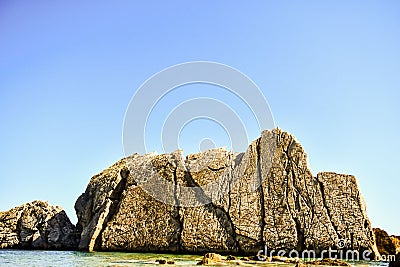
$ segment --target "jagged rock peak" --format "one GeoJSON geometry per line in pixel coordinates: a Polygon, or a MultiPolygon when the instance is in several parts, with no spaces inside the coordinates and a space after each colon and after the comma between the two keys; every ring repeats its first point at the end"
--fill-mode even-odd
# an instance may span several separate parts
{"type": "Polygon", "coordinates": [[[74,249],[77,247],[79,236],[76,231],[74,226],[70,221],[62,207],[49,205],[48,202],[38,201],[34,201],[16,207],[6,212],[0,212],[0,248],[48,249],[74,249]]]}
{"type": "Polygon", "coordinates": [[[79,248],[85,250],[162,251],[178,252],[232,252],[254,253],[266,246],[271,249],[313,249],[317,251],[337,246],[338,240],[343,240],[348,248],[364,250],[368,249],[377,254],[373,233],[355,176],[323,171],[314,177],[308,165],[307,155],[299,142],[290,134],[279,129],[262,131],[261,137],[252,142],[245,153],[228,152],[224,149],[215,149],[187,156],[184,161],[180,151],[169,154],[135,154],[119,161],[107,169],[92,177],[86,190],[78,199],[75,205],[78,218],[77,229],[81,236],[79,248]]]}

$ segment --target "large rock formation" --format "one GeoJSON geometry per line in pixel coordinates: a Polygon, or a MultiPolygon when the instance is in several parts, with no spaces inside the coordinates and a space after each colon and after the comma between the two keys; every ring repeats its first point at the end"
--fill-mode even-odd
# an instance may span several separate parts
{"type": "Polygon", "coordinates": [[[251,143],[246,152],[237,154],[221,149],[216,149],[188,156],[183,162],[181,150],[168,154],[133,155],[120,161],[92,178],[85,192],[78,199],[75,206],[78,217],[77,229],[81,235],[79,249],[86,250],[162,251],[180,252],[234,252],[255,253],[266,246],[270,249],[314,249],[318,252],[329,247],[336,247],[339,240],[349,249],[370,250],[377,254],[373,232],[366,211],[365,204],[354,176],[332,173],[323,173],[313,176],[307,163],[307,156],[302,147],[291,134],[276,129],[263,132],[261,137],[251,143]],[[188,188],[199,189],[191,192],[188,188]]]}
{"type": "Polygon", "coordinates": [[[68,218],[64,210],[58,206],[54,207],[43,201],[35,201],[14,208],[6,212],[0,212],[0,248],[12,248],[35,249],[76,249],[79,238],[73,225],[68,218]]]}

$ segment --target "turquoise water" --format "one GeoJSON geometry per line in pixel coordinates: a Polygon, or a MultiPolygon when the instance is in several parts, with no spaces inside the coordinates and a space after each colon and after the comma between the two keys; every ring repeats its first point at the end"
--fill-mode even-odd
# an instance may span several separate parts
{"type": "MultiPolygon", "coordinates": [[[[85,266],[149,266],[160,265],[155,261],[158,259],[172,260],[176,263],[174,265],[168,264],[162,266],[195,266],[200,261],[202,257],[198,255],[178,255],[164,254],[142,253],[130,253],[108,252],[97,252],[91,253],[67,251],[37,251],[15,250],[0,250],[0,266],[85,266]]],[[[387,266],[387,263],[377,262],[352,262],[351,264],[357,267],[371,267],[378,266],[380,267],[387,266]]],[[[281,267],[293,267],[295,264],[271,263],[257,263],[256,266],[281,267]]],[[[254,266],[254,264],[248,264],[245,266],[254,266]]],[[[237,265],[234,261],[231,266],[237,265]]]]}
{"type": "MultiPolygon", "coordinates": [[[[172,260],[176,261],[176,265],[185,266],[194,266],[197,262],[201,260],[201,256],[185,255],[154,254],[150,253],[143,254],[141,253],[130,253],[108,252],[96,252],[92,253],[69,251],[36,251],[14,250],[0,250],[0,266],[81,266],[151,266],[157,264],[156,260],[161,259],[172,260]]],[[[168,267],[172,265],[164,265],[168,267]]]]}

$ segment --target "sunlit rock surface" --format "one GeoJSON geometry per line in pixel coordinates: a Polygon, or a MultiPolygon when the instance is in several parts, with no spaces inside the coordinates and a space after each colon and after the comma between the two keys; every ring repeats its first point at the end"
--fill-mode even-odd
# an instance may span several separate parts
{"type": "Polygon", "coordinates": [[[78,244],[79,236],[76,232],[74,226],[68,218],[64,210],[58,206],[54,207],[43,201],[35,201],[14,208],[5,212],[0,212],[0,248],[47,249],[76,249],[78,244]]]}
{"type": "Polygon", "coordinates": [[[348,249],[370,250],[377,254],[373,232],[366,211],[365,204],[354,176],[329,172],[313,175],[307,163],[307,156],[299,142],[290,134],[279,129],[263,132],[260,138],[252,142],[245,153],[234,153],[221,149],[215,149],[188,156],[182,160],[182,151],[166,154],[131,155],[91,178],[86,190],[76,202],[75,207],[78,217],[77,229],[81,236],[79,248],[83,250],[160,251],[183,252],[236,252],[255,253],[266,246],[271,249],[314,249],[318,252],[329,247],[336,247],[338,241],[343,240],[348,249]]]}

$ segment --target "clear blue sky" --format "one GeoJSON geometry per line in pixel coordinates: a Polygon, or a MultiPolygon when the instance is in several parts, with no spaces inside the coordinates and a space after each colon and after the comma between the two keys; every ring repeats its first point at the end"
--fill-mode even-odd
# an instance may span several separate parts
{"type": "Polygon", "coordinates": [[[0,117],[1,121],[0,142],[0,210],[6,210],[14,206],[36,199],[48,200],[51,204],[63,206],[72,220],[76,221],[73,207],[75,200],[85,189],[90,177],[113,163],[123,156],[122,141],[122,126],[125,110],[136,89],[151,75],[171,65],[194,60],[216,61],[235,67],[253,79],[263,91],[270,105],[277,125],[295,135],[308,152],[313,172],[330,171],[353,174],[358,177],[373,227],[383,227],[391,233],[400,234],[398,196],[400,185],[398,169],[399,158],[400,40],[400,1],[258,1],[235,3],[228,1],[140,1],[25,1],[2,0],[0,4],[0,117]]]}

